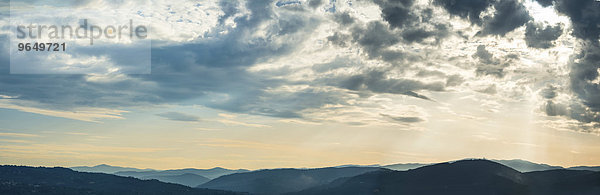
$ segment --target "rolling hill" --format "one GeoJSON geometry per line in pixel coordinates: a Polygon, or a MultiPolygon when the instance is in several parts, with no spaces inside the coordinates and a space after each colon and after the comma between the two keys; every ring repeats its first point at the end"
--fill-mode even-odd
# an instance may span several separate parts
{"type": "Polygon", "coordinates": [[[74,171],[70,169],[57,167],[53,168],[17,166],[0,166],[0,194],[99,194],[198,194],[221,194],[225,195],[238,193],[216,190],[192,188],[176,184],[165,183],[155,180],[144,180],[101,173],[91,173],[74,171]]]}
{"type": "Polygon", "coordinates": [[[342,194],[421,194],[425,195],[432,194],[507,194],[531,194],[535,195],[550,194],[600,194],[600,172],[566,170],[562,169],[556,170],[538,171],[523,173],[498,163],[486,160],[463,160],[450,163],[442,163],[423,167],[407,171],[381,170],[367,173],[349,178],[341,178],[329,184],[315,187],[291,194],[325,194],[329,195],[342,194]]]}
{"type": "Polygon", "coordinates": [[[197,187],[212,189],[226,189],[230,191],[244,192],[248,192],[252,194],[280,194],[298,191],[312,187],[327,184],[337,179],[345,177],[350,177],[369,172],[384,169],[373,167],[350,167],[338,168],[330,167],[332,168],[308,169],[284,169],[262,170],[244,173],[233,174],[220,177],[197,187]]]}

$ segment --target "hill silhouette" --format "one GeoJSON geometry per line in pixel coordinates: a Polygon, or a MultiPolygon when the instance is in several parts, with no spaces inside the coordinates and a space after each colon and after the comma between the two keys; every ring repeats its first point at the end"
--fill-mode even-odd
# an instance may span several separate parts
{"type": "Polygon", "coordinates": [[[176,184],[165,183],[155,180],[144,180],[101,173],[91,173],[74,171],[70,169],[57,167],[55,168],[33,167],[17,166],[0,166],[0,194],[101,194],[185,194],[221,194],[225,195],[238,193],[216,190],[202,189],[192,188],[176,184]]]}
{"type": "Polygon", "coordinates": [[[559,170],[552,170],[523,173],[498,163],[486,160],[463,160],[450,163],[442,163],[423,167],[407,171],[381,170],[367,173],[349,178],[341,178],[329,184],[315,187],[291,194],[392,194],[458,194],[536,194],[600,194],[600,173],[591,171],[559,170]]]}
{"type": "MultiPolygon", "coordinates": [[[[496,162],[514,169],[520,172],[542,171],[547,170],[560,169],[564,168],[560,166],[554,166],[545,164],[529,162],[529,161],[518,159],[514,159],[512,160],[490,160],[496,162]]],[[[382,166],[380,167],[393,170],[400,171],[404,171],[414,169],[433,164],[415,163],[402,163],[398,164],[394,164],[382,166]]],[[[574,170],[589,170],[594,169],[594,167],[578,167],[574,170]]]]}
{"type": "Polygon", "coordinates": [[[226,189],[230,191],[247,192],[254,194],[279,194],[298,191],[312,187],[327,184],[339,178],[354,176],[369,172],[384,169],[373,167],[350,167],[338,168],[332,167],[330,168],[308,169],[284,169],[262,170],[244,173],[235,174],[223,176],[208,182],[197,187],[212,189],[226,189]]]}

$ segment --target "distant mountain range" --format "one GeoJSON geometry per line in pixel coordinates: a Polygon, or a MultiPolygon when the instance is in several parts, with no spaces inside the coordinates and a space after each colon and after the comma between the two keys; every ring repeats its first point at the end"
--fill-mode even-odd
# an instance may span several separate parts
{"type": "Polygon", "coordinates": [[[309,169],[284,169],[262,170],[244,173],[233,174],[220,177],[202,185],[198,186],[199,188],[218,189],[226,189],[230,191],[247,192],[254,194],[280,194],[299,191],[304,189],[327,184],[337,179],[345,177],[351,177],[362,174],[383,169],[374,167],[351,167],[337,168],[333,167],[331,168],[309,169]]]}
{"type": "Polygon", "coordinates": [[[180,184],[191,187],[195,187],[221,176],[230,174],[248,172],[249,170],[242,169],[234,170],[226,169],[218,167],[210,169],[195,169],[191,168],[185,169],[163,170],[141,169],[113,166],[103,164],[91,167],[86,166],[70,167],[74,170],[84,172],[105,173],[128,177],[132,177],[145,180],[150,179],[155,179],[163,182],[180,184]]]}
{"type": "Polygon", "coordinates": [[[121,171],[114,173],[117,175],[126,176],[130,176],[140,178],[138,177],[160,176],[169,176],[187,174],[193,174],[205,177],[209,179],[214,179],[224,175],[229,175],[229,174],[249,172],[249,170],[243,169],[239,169],[235,170],[222,168],[220,167],[209,169],[196,169],[192,168],[182,169],[178,169],[158,171],[154,170],[148,171],[121,171]]]}
{"type": "Polygon", "coordinates": [[[142,169],[125,167],[113,166],[108,165],[104,164],[100,164],[92,167],[87,166],[83,166],[71,167],[69,168],[76,171],[85,172],[100,173],[104,173],[113,174],[121,171],[152,171],[152,169],[142,169]]]}
{"type": "Polygon", "coordinates": [[[25,167],[23,166],[0,166],[0,194],[29,194],[58,195],[100,194],[112,195],[113,194],[159,194],[208,195],[219,194],[226,195],[239,193],[230,192],[219,190],[215,190],[192,188],[182,185],[165,183],[155,180],[144,180],[128,177],[124,177],[102,173],[93,173],[79,172],[64,168],[25,167]]]}
{"type": "MultiPolygon", "coordinates": [[[[232,170],[218,167],[210,169],[185,169],[163,170],[141,169],[103,165],[88,167],[72,167],[71,169],[86,172],[99,172],[140,179],[135,181],[151,180],[147,182],[171,183],[203,189],[224,190],[215,192],[223,193],[234,192],[269,195],[274,194],[432,194],[563,194],[570,190],[575,194],[596,194],[600,188],[600,177],[596,171],[600,171],[600,167],[582,166],[566,168],[516,159],[512,160],[486,160],[470,159],[438,164],[413,163],[385,165],[344,165],[333,167],[310,169],[272,169],[251,171],[243,169],[232,170]]],[[[60,188],[50,187],[50,190],[60,188]]]]}
{"type": "Polygon", "coordinates": [[[426,166],[406,171],[380,170],[348,178],[341,178],[328,184],[307,189],[292,194],[312,194],[316,195],[357,194],[421,194],[425,195],[432,194],[460,195],[471,194],[530,194],[534,195],[559,194],[590,194],[600,194],[600,172],[570,170],[562,169],[522,173],[511,168],[495,162],[486,160],[463,160],[450,163],[444,163],[426,166]]]}
{"type": "Polygon", "coordinates": [[[124,176],[128,176],[137,178],[142,179],[156,179],[160,181],[180,184],[188,186],[193,187],[203,184],[211,180],[219,177],[225,175],[248,172],[249,170],[242,169],[234,170],[226,169],[217,167],[210,169],[194,169],[190,168],[186,169],[166,170],[162,171],[122,171],[114,173],[115,175],[124,176]]]}
{"type": "Polygon", "coordinates": [[[429,164],[413,163],[405,163],[407,164],[402,163],[400,164],[396,164],[381,166],[383,168],[399,171],[404,171],[421,167],[426,166],[429,164]]]}
{"type": "Polygon", "coordinates": [[[572,170],[583,170],[596,171],[600,171],[600,166],[578,166],[574,167],[570,167],[567,169],[572,170]]]}

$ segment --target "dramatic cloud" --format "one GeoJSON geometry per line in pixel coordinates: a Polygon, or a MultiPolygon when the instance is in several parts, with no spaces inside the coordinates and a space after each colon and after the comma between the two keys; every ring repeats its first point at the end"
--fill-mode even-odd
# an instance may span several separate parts
{"type": "Polygon", "coordinates": [[[483,28],[479,35],[498,35],[503,36],[507,33],[523,25],[532,19],[524,5],[516,0],[498,0],[500,1],[490,0],[475,1],[467,0],[458,0],[454,1],[436,0],[435,3],[442,6],[444,8],[451,14],[468,20],[473,24],[481,26],[483,28]],[[481,17],[482,13],[492,6],[495,11],[493,16],[489,16],[481,17]]]}
{"type": "Polygon", "coordinates": [[[490,7],[495,1],[493,0],[483,0],[479,1],[467,0],[454,0],[450,1],[444,0],[437,0],[433,1],[438,5],[440,5],[444,8],[451,14],[460,17],[464,19],[468,19],[472,24],[482,25],[482,18],[480,17],[481,13],[490,7]]]}
{"type": "Polygon", "coordinates": [[[558,11],[568,16],[572,22],[573,28],[572,34],[576,37],[580,38],[587,41],[595,42],[597,43],[600,36],[600,29],[597,24],[600,24],[600,16],[598,13],[600,10],[598,7],[600,2],[593,0],[570,1],[566,0],[557,0],[555,6],[558,11]]]}
{"type": "Polygon", "coordinates": [[[436,43],[449,35],[449,24],[432,21],[433,11],[431,8],[425,8],[416,6],[414,1],[410,0],[400,1],[379,0],[374,2],[381,8],[383,19],[389,24],[391,29],[402,29],[400,33],[404,41],[409,43],[416,42],[422,42],[426,39],[432,37],[436,39],[436,43]]]}
{"type": "Polygon", "coordinates": [[[545,7],[551,6],[553,5],[553,1],[555,0],[536,0],[536,2],[537,2],[541,5],[545,7]]]}
{"type": "Polygon", "coordinates": [[[385,0],[378,0],[374,2],[382,8],[382,17],[389,23],[392,28],[400,28],[411,25],[419,20],[419,16],[418,16],[411,12],[411,7],[415,2],[412,0],[391,1],[385,0]]]}
{"type": "MultiPolygon", "coordinates": [[[[598,3],[592,0],[578,2],[537,0],[543,6],[554,6],[559,13],[569,17],[570,21],[547,22],[538,20],[539,6],[529,6],[529,2],[514,0],[453,0],[415,1],[411,0],[335,1],[314,0],[306,1],[232,1],[224,0],[200,5],[191,4],[179,7],[157,0],[155,20],[159,27],[152,49],[152,75],[101,74],[87,75],[9,75],[8,39],[1,35],[0,97],[11,97],[11,103],[23,107],[39,107],[67,112],[82,107],[104,108],[122,110],[135,106],[148,107],[166,104],[197,105],[224,111],[297,120],[317,121],[320,112],[351,113],[353,121],[336,120],[351,124],[369,124],[357,119],[359,114],[368,115],[370,120],[389,123],[429,123],[420,115],[414,116],[391,111],[395,104],[419,104],[424,107],[439,103],[421,100],[434,100],[440,103],[457,102],[448,93],[471,93],[487,97],[496,102],[519,100],[536,92],[543,98],[541,111],[547,115],[573,119],[583,123],[596,123],[600,104],[600,84],[598,76],[600,56],[598,3]],[[573,37],[578,38],[581,43],[567,68],[567,48],[573,47],[573,37]],[[394,101],[408,95],[408,101],[400,103],[394,101]],[[385,103],[369,103],[386,99],[385,103]]],[[[198,121],[197,117],[177,112],[157,114],[169,120],[198,121]]],[[[117,64],[129,59],[122,53],[108,53],[106,58],[117,64]]],[[[80,50],[81,55],[95,52],[90,50],[80,50]]]]}
{"type": "Polygon", "coordinates": [[[512,31],[517,28],[523,25],[532,19],[529,14],[525,6],[516,0],[501,0],[494,6],[495,10],[495,14],[490,18],[488,17],[484,18],[483,28],[482,33],[484,35],[492,34],[493,35],[499,35],[503,36],[507,33],[512,31]]]}
{"type": "MultiPolygon", "coordinates": [[[[220,19],[225,20],[229,17],[234,17],[235,27],[223,26],[229,33],[210,39],[178,45],[158,46],[152,49],[152,74],[146,75],[8,75],[8,55],[4,47],[1,58],[4,63],[1,70],[4,75],[0,79],[0,85],[3,95],[15,96],[22,100],[39,102],[54,109],[66,110],[80,106],[101,107],[123,107],[139,105],[151,105],[200,98],[207,106],[237,112],[248,112],[273,116],[277,116],[281,113],[275,110],[254,108],[253,104],[258,104],[259,97],[267,92],[262,91],[267,87],[275,87],[281,84],[280,80],[264,79],[262,75],[254,75],[247,72],[244,68],[265,60],[287,54],[300,44],[318,22],[310,17],[297,17],[296,13],[280,10],[279,17],[274,21],[274,8],[272,2],[264,1],[250,1],[244,6],[251,12],[245,15],[232,15],[238,4],[221,2],[226,13],[220,19]],[[225,102],[211,102],[212,97],[217,99],[219,95],[228,96],[225,102]],[[255,36],[249,32],[265,31],[264,36],[255,36]]],[[[283,118],[291,114],[282,113],[283,118]]]]}
{"type": "Polygon", "coordinates": [[[545,29],[542,25],[531,22],[527,24],[525,36],[526,36],[525,40],[528,47],[537,48],[541,48],[546,49],[554,46],[553,42],[561,36],[563,31],[562,26],[558,25],[554,26],[546,26],[545,29]]]}
{"type": "Polygon", "coordinates": [[[574,62],[571,65],[571,74],[570,72],[571,80],[571,88],[583,102],[583,103],[589,107],[591,111],[598,112],[600,111],[600,85],[598,77],[599,77],[600,61],[600,48],[596,42],[595,46],[593,43],[582,49],[582,53],[577,57],[579,57],[578,62],[574,62]]]}
{"type": "Polygon", "coordinates": [[[401,41],[399,37],[388,29],[387,25],[381,22],[370,22],[366,28],[361,28],[357,27],[352,30],[352,34],[353,40],[364,48],[371,58],[378,58],[380,57],[387,61],[392,61],[397,59],[402,58],[402,53],[391,51],[387,49],[387,48],[400,42],[401,41]]]}
{"type": "MultiPolygon", "coordinates": [[[[569,1],[561,0],[555,2],[555,7],[559,12],[569,16],[573,26],[572,35],[580,39],[583,43],[579,53],[573,56],[574,60],[570,62],[570,84],[571,90],[577,97],[579,101],[573,101],[568,105],[559,105],[549,100],[546,106],[546,113],[551,116],[556,115],[564,115],[584,123],[600,122],[600,81],[599,77],[600,63],[600,44],[598,40],[600,37],[600,2],[592,0],[580,1],[569,1]]],[[[551,97],[546,94],[545,97],[551,97]]]]}

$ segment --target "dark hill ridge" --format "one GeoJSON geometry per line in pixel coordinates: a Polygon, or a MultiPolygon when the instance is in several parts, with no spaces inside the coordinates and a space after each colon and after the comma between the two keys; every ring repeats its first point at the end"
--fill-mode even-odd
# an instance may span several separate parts
{"type": "Polygon", "coordinates": [[[345,177],[350,177],[369,172],[384,169],[373,167],[348,167],[340,168],[330,167],[332,168],[308,169],[284,169],[262,170],[244,173],[233,174],[220,177],[197,187],[212,189],[226,189],[230,191],[249,192],[252,194],[279,194],[298,191],[317,186],[327,184],[337,179],[345,177]]]}
{"type": "MultiPolygon", "coordinates": [[[[560,166],[555,166],[539,163],[535,163],[523,160],[517,159],[511,160],[490,160],[496,162],[514,169],[520,172],[524,172],[539,171],[559,169],[565,169],[560,166]]],[[[404,171],[421,167],[433,164],[415,163],[401,163],[399,164],[394,164],[382,166],[380,167],[398,171],[404,171]]],[[[581,170],[593,170],[594,168],[598,169],[596,171],[600,170],[600,168],[596,167],[582,167],[572,167],[568,169],[581,170]]],[[[463,159],[466,160],[468,159],[463,159]]]]}
{"type": "Polygon", "coordinates": [[[368,173],[349,178],[342,178],[328,184],[301,191],[293,194],[394,194],[462,194],[536,194],[600,194],[600,173],[591,171],[555,170],[521,173],[513,169],[498,163],[486,160],[463,160],[450,163],[442,163],[423,167],[407,171],[382,170],[368,173]]]}
{"type": "Polygon", "coordinates": [[[26,166],[0,166],[0,194],[185,194],[237,194],[237,193],[218,190],[213,190],[192,188],[176,184],[165,183],[155,180],[141,180],[129,177],[124,177],[101,173],[91,173],[79,172],[64,168],[24,167],[26,166]]]}

